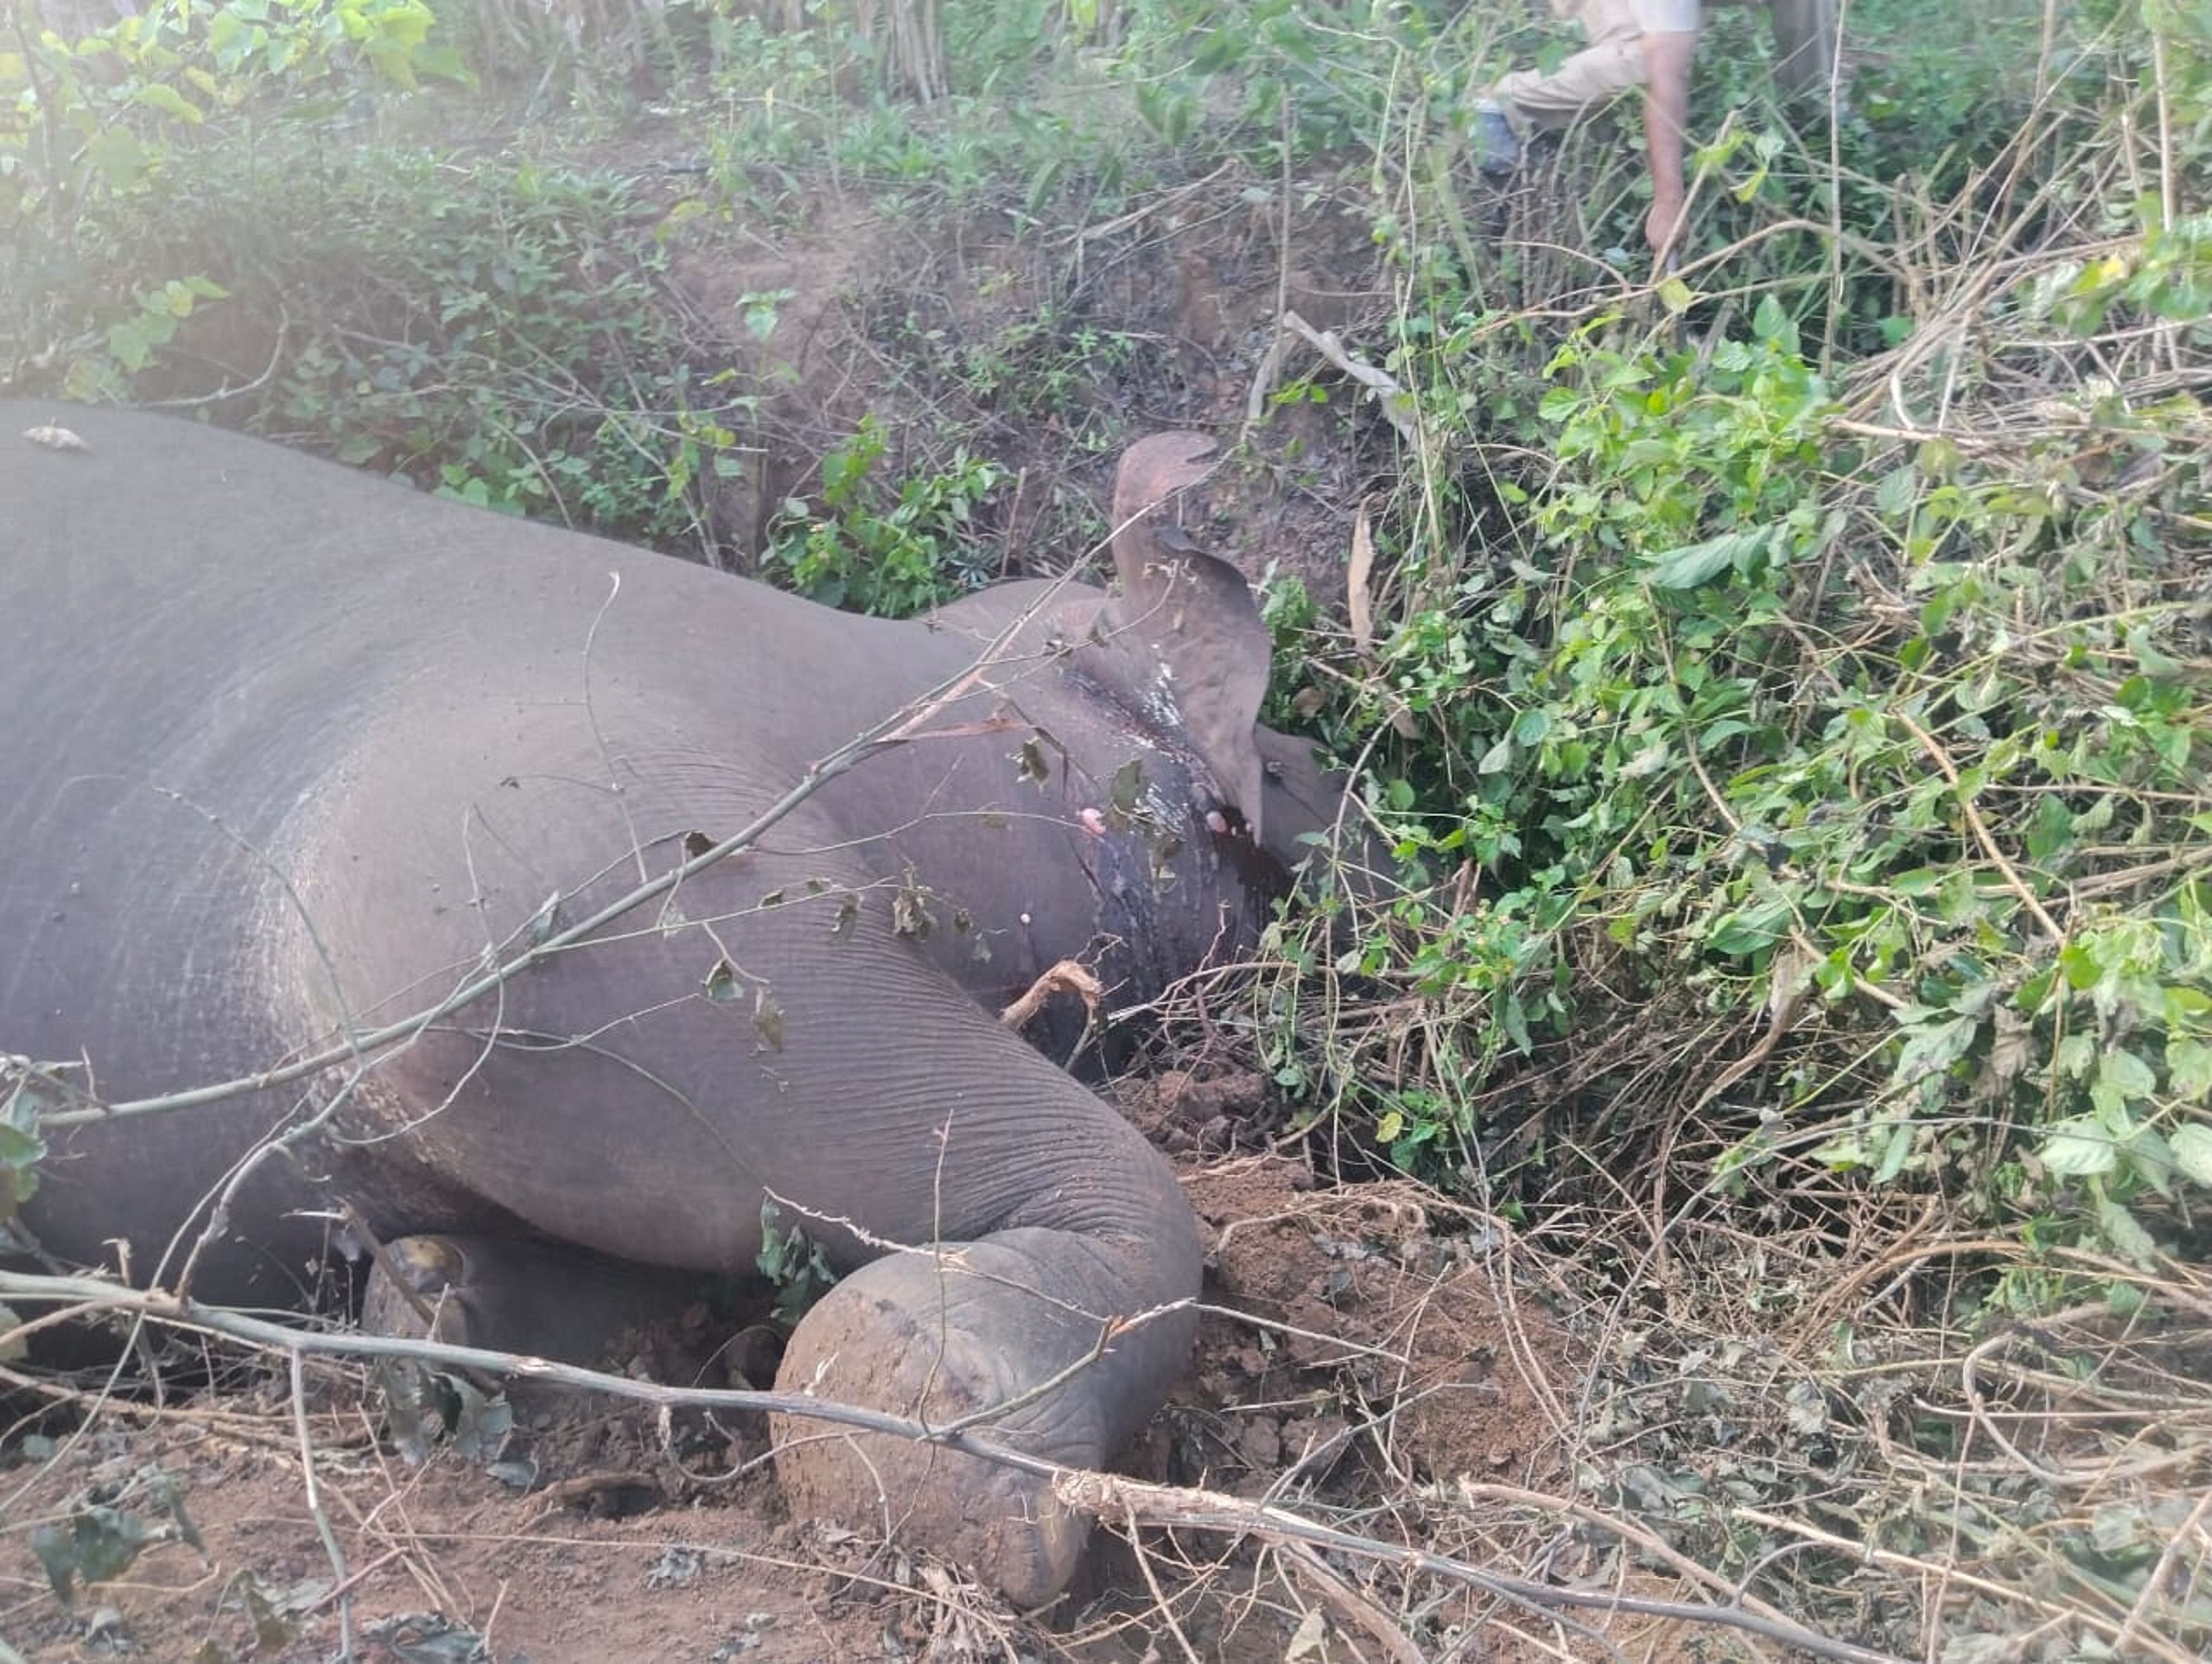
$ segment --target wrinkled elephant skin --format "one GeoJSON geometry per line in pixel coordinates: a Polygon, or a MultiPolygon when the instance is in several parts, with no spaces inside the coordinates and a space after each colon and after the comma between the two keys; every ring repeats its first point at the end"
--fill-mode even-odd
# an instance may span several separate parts
{"type": "MultiPolygon", "coordinates": [[[[1268,644],[1244,583],[1146,511],[1200,473],[1205,441],[1165,435],[1132,448],[1117,492],[1119,594],[1020,584],[903,624],[850,617],[666,557],[473,510],[206,427],[136,414],[0,404],[0,1051],[67,1063],[79,1101],[113,1104],[251,1074],[433,1007],[470,976],[729,837],[873,724],[914,710],[897,735],[810,796],[762,837],[378,1055],[286,1087],[119,1122],[60,1128],[26,1223],[50,1254],[173,1286],[194,1243],[194,1298],[281,1306],[310,1289],[346,1207],[384,1241],[445,1232],[501,1250],[404,1247],[411,1264],[453,1267],[467,1334],[558,1351],[543,1286],[499,1322],[498,1273],[536,1240],[669,1273],[750,1273],[770,1195],[843,1277],[798,1328],[781,1385],[935,1419],[1023,1400],[978,1432],[1070,1464],[1106,1462],[1162,1399],[1186,1352],[1199,1271],[1196,1228],[1171,1172],[1140,1135],[993,1014],[1059,959],[1082,957],[1128,1002],[1249,938],[1262,910],[1246,834],[1291,842],[1329,792],[1300,748],[1255,729],[1268,644]],[[328,1110],[315,1134],[255,1171],[208,1235],[208,1203],[256,1143],[328,1110]],[[85,441],[65,451],[17,437],[52,422],[85,441]],[[1147,1313],[1084,1368],[1105,1325],[1147,1313]]],[[[1020,1600],[1044,1598],[1068,1577],[1083,1534],[1034,1480],[960,1456],[792,1423],[779,1464],[796,1508],[951,1553],[1020,1600]]]]}

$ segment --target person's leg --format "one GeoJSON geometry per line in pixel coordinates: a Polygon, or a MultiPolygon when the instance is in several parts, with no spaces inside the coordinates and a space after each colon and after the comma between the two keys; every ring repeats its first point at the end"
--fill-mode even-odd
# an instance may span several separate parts
{"type": "Polygon", "coordinates": [[[1549,73],[1525,69],[1510,73],[1478,96],[1474,104],[1474,146],[1479,168],[1493,176],[1509,174],[1519,162],[1519,133],[1529,127],[1564,128],[1580,115],[1643,82],[1641,31],[1636,0],[1554,0],[1554,10],[1563,18],[1579,22],[1590,45],[1549,73]]]}
{"type": "Polygon", "coordinates": [[[1633,0],[1588,0],[1579,8],[1580,21],[1591,44],[1549,73],[1530,70],[1515,71],[1498,79],[1490,94],[1518,126],[1564,127],[1583,113],[1643,83],[1644,72],[1638,14],[1633,0]]]}

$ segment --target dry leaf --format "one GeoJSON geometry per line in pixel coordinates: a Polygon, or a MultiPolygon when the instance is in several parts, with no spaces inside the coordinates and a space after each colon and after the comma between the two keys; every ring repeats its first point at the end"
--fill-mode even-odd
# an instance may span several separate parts
{"type": "Polygon", "coordinates": [[[1306,1664],[1327,1659],[1327,1629],[1324,1615],[1319,1608],[1308,1608],[1287,1645],[1284,1656],[1285,1664],[1306,1664]]]}
{"type": "Polygon", "coordinates": [[[1371,656],[1375,645],[1370,588],[1374,558],[1368,499],[1363,499],[1358,508],[1352,531],[1347,576],[1347,602],[1351,631],[1357,648],[1363,657],[1371,656]]]}

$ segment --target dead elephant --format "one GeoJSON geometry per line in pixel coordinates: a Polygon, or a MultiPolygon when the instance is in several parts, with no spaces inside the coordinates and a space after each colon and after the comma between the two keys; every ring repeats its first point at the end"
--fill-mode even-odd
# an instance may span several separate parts
{"type": "MultiPolygon", "coordinates": [[[[992,1014],[1058,960],[1083,956],[1128,1000],[1251,937],[1268,880],[1332,811],[1332,788],[1301,747],[1255,726],[1269,646],[1245,583],[1151,511],[1200,472],[1192,435],[1145,440],[1124,460],[1116,500],[1118,594],[1014,584],[904,624],[846,615],[663,556],[474,511],[203,426],[118,411],[61,412],[81,448],[18,438],[57,419],[48,407],[0,404],[0,1051],[70,1064],[29,1228],[49,1253],[173,1286],[195,1242],[194,1298],[269,1305],[296,1302],[349,1206],[435,1287],[479,1239],[461,1308],[468,1337],[522,1350],[572,1350],[556,1320],[576,1252],[696,1274],[752,1269],[771,1192],[843,1276],[797,1329],[780,1385],[937,1420],[1016,1400],[989,1435],[1067,1464],[1105,1463],[1163,1398],[1186,1352],[1200,1261],[1194,1223],[1169,1167],[1124,1121],[992,1014]],[[298,1084],[120,1121],[71,1115],[328,1052],[338,1059],[298,1084]],[[817,788],[740,854],[699,859],[812,777],[817,788]],[[677,882],[570,943],[563,932],[680,867],[677,882]],[[315,1134],[234,1181],[249,1150],[314,1121],[315,1134]],[[456,1005],[486,970],[550,942],[560,949],[456,1005]],[[849,768],[816,771],[871,731],[849,768]]],[[[1046,1597],[1070,1575],[1084,1534],[1034,1478],[937,1450],[835,1435],[789,1427],[779,1468],[797,1509],[876,1526],[888,1500],[907,1540],[952,1553],[1020,1601],[1046,1597]]]]}

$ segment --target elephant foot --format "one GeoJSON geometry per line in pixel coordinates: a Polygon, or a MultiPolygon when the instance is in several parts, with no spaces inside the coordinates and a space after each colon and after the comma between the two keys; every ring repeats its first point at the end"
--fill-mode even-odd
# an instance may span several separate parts
{"type": "MultiPolygon", "coordinates": [[[[918,1420],[935,1429],[1001,1405],[1013,1407],[968,1430],[975,1437],[1069,1466],[1096,1467],[1109,1458],[1165,1388],[1154,1378],[1181,1357],[1190,1330],[1173,1318],[1086,1366],[1109,1305],[1078,1311],[1102,1267],[1096,1243],[1071,1256],[1065,1233],[1021,1229],[931,1254],[899,1254],[868,1263],[832,1290],[798,1327],[778,1375],[779,1388],[918,1420]]],[[[794,1517],[827,1519],[868,1535],[886,1535],[950,1559],[1022,1607],[1045,1604],[1073,1577],[1088,1538],[1089,1521],[1056,1500],[1048,1477],[913,1439],[865,1432],[806,1417],[771,1417],[778,1472],[794,1517]]]]}
{"type": "Polygon", "coordinates": [[[634,1265],[559,1244],[481,1236],[425,1235],[397,1238],[384,1245],[365,1289],[359,1326],[368,1332],[540,1356],[588,1366],[604,1362],[623,1335],[676,1318],[694,1297],[698,1280],[694,1274],[634,1265]]]}

